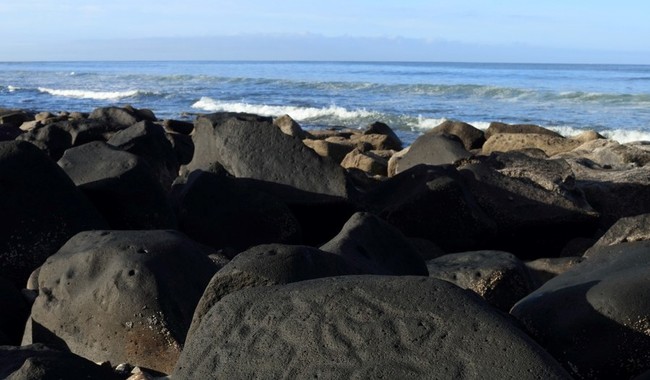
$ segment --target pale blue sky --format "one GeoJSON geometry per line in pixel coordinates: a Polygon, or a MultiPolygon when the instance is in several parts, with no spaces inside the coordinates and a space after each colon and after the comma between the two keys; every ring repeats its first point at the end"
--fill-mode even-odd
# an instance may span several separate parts
{"type": "Polygon", "coordinates": [[[320,2],[289,0],[185,0],[181,1],[163,0],[13,0],[0,3],[0,60],[188,59],[285,59],[481,61],[620,63],[650,63],[650,2],[638,0],[601,1],[549,0],[534,2],[507,0],[497,1],[461,0],[450,1],[416,0],[385,1],[381,0],[332,0],[320,2]]]}

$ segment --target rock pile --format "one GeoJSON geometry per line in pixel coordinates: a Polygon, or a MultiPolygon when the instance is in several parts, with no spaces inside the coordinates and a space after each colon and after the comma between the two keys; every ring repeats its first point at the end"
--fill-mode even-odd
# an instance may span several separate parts
{"type": "Polygon", "coordinates": [[[7,379],[49,378],[148,379],[170,377],[174,379],[293,378],[631,378],[650,374],[650,276],[650,142],[620,144],[591,132],[568,138],[538,126],[492,123],[485,132],[458,121],[446,121],[406,147],[388,125],[378,122],[363,130],[342,129],[304,131],[289,115],[276,118],[236,113],[201,114],[194,122],[157,119],[153,112],[128,106],[99,108],[90,113],[33,113],[11,109],[0,111],[0,277],[0,375],[7,379]]]}

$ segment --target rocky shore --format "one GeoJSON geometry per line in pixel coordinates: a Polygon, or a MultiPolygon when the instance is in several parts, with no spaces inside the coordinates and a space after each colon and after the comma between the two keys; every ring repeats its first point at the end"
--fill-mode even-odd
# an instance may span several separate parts
{"type": "Polygon", "coordinates": [[[406,147],[390,127],[378,121],[363,130],[338,129],[305,131],[288,116],[273,118],[249,114],[219,113],[198,116],[194,122],[158,120],[152,111],[127,106],[100,108],[90,113],[35,113],[18,110],[0,110],[0,356],[0,379],[60,379],[419,378],[605,379],[650,377],[650,141],[621,144],[589,131],[569,138],[535,125],[511,125],[495,122],[484,132],[460,121],[446,121],[406,147]]]}

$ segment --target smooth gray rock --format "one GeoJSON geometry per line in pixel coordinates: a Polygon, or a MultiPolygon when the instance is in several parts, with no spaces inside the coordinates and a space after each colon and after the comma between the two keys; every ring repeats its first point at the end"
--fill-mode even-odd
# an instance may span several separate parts
{"type": "Polygon", "coordinates": [[[21,347],[0,346],[0,378],[7,380],[53,380],[57,379],[76,380],[119,380],[124,378],[114,373],[112,368],[98,365],[73,353],[54,350],[42,344],[35,344],[21,347]]]}
{"type": "Polygon", "coordinates": [[[343,227],[340,233],[327,243],[320,247],[321,250],[340,256],[352,266],[358,269],[361,273],[399,275],[419,275],[424,276],[428,275],[425,262],[407,239],[394,227],[372,214],[359,212],[354,214],[343,227]]]}
{"type": "Polygon", "coordinates": [[[238,254],[225,266],[214,275],[203,294],[196,308],[188,335],[188,340],[198,328],[203,318],[216,303],[228,294],[247,288],[287,284],[312,279],[354,274],[359,274],[358,270],[350,266],[342,257],[307,246],[272,244],[267,244],[254,247],[238,254]]]}
{"type": "Polygon", "coordinates": [[[58,164],[91,201],[109,223],[112,229],[172,229],[177,227],[176,217],[169,202],[165,191],[153,173],[153,169],[141,158],[133,154],[126,152],[100,141],[96,141],[81,146],[68,149],[60,160],[58,164]]]}
{"type": "Polygon", "coordinates": [[[209,171],[217,164],[221,165],[230,173],[238,178],[247,178],[259,180],[294,189],[293,196],[313,199],[310,194],[339,198],[348,198],[349,192],[348,183],[343,169],[331,160],[321,157],[303,144],[301,140],[283,133],[271,123],[273,119],[250,114],[219,113],[201,116],[197,119],[193,136],[195,147],[194,159],[187,165],[190,171],[198,169],[209,171]]]}
{"type": "Polygon", "coordinates": [[[569,270],[551,280],[515,305],[510,313],[521,321],[532,336],[578,378],[630,378],[648,370],[650,366],[648,358],[650,354],[650,318],[650,298],[646,297],[650,289],[648,274],[650,267],[650,242],[645,241],[599,247],[592,251],[590,256],[569,270]]]}
{"type": "Polygon", "coordinates": [[[70,237],[81,231],[108,227],[97,211],[77,188],[63,170],[44,153],[33,145],[23,141],[13,141],[0,143],[0,208],[2,215],[0,219],[0,276],[12,281],[17,287],[22,288],[32,271],[42,264],[48,256],[55,253],[70,237]]]}
{"type": "Polygon", "coordinates": [[[523,262],[511,253],[496,251],[473,251],[446,255],[427,261],[429,276],[451,282],[462,288],[472,290],[493,306],[507,313],[515,303],[533,291],[533,282],[523,262]]]}
{"type": "Polygon", "coordinates": [[[466,150],[480,149],[485,141],[486,141],[484,132],[469,124],[460,121],[450,120],[446,120],[426,133],[435,134],[447,134],[456,136],[461,140],[466,150]]]}
{"type": "Polygon", "coordinates": [[[224,378],[314,378],[463,379],[467,378],[568,379],[566,372],[545,352],[527,336],[476,296],[444,281],[423,277],[346,276],[306,281],[282,286],[248,289],[226,296],[211,309],[192,338],[188,340],[173,375],[173,379],[224,378]]]}
{"type": "Polygon", "coordinates": [[[147,231],[90,231],[77,234],[43,265],[38,276],[39,294],[34,303],[22,344],[41,343],[68,349],[76,354],[97,362],[130,363],[169,374],[179,355],[196,306],[205,288],[215,272],[215,266],[207,256],[209,252],[180,233],[172,231],[151,230],[147,231]]]}
{"type": "Polygon", "coordinates": [[[396,173],[402,172],[410,168],[420,164],[433,165],[439,165],[452,164],[457,161],[472,156],[464,147],[462,142],[456,137],[451,135],[427,133],[417,138],[410,147],[409,151],[400,158],[396,164],[396,173]]]}

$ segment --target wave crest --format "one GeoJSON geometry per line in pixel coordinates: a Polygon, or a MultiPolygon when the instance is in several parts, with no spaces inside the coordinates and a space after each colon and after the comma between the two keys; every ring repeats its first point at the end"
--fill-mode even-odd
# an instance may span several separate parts
{"type": "Polygon", "coordinates": [[[346,120],[350,121],[374,117],[376,113],[363,109],[349,110],[345,108],[333,105],[321,108],[311,107],[287,106],[283,106],[234,102],[223,102],[207,97],[203,97],[191,106],[193,108],[211,112],[240,112],[256,114],[264,116],[279,116],[287,114],[297,121],[311,121],[321,119],[327,119],[346,120]]]}
{"type": "Polygon", "coordinates": [[[120,91],[100,91],[80,90],[52,89],[39,87],[38,90],[42,93],[46,93],[55,96],[83,99],[104,100],[118,100],[124,98],[136,96],[142,93],[138,90],[120,91]]]}

